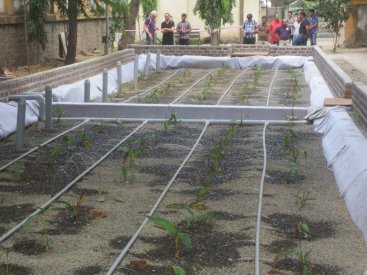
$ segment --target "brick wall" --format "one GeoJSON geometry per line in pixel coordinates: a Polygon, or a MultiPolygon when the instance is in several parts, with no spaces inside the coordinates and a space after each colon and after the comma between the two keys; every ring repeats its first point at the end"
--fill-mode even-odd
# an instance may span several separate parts
{"type": "MultiPolygon", "coordinates": [[[[24,30],[24,24],[0,24],[0,50],[0,67],[4,66],[7,67],[21,66],[26,64],[26,52],[24,30]]],[[[77,51],[91,51],[95,48],[102,50],[104,46],[101,41],[105,31],[105,21],[102,19],[83,19],[78,21],[77,51]]],[[[50,21],[46,23],[45,28],[48,38],[48,43],[47,47],[44,51],[39,47],[38,51],[36,44],[30,45],[28,50],[29,52],[30,64],[36,64],[43,61],[45,59],[51,59],[59,56],[59,47],[58,34],[66,31],[66,21],[50,21]]]]}
{"type": "Polygon", "coordinates": [[[359,82],[355,82],[354,84],[353,82],[353,94],[352,98],[353,102],[353,106],[360,114],[361,118],[365,124],[366,126],[367,124],[367,86],[363,83],[359,82]]]}
{"type": "Polygon", "coordinates": [[[198,46],[194,45],[184,46],[176,45],[172,46],[154,45],[139,45],[133,44],[135,45],[129,45],[129,47],[135,50],[136,54],[141,54],[150,52],[151,53],[155,53],[158,51],[165,55],[175,55],[179,56],[186,55],[212,56],[230,56],[232,52],[232,45],[227,45],[214,47],[207,45],[202,45],[198,46]]]}
{"type": "Polygon", "coordinates": [[[331,89],[332,93],[337,97],[345,97],[350,98],[352,97],[353,83],[352,79],[338,66],[318,47],[314,45],[313,50],[313,54],[315,62],[322,74],[325,80],[328,84],[331,89]]]}
{"type": "Polygon", "coordinates": [[[269,56],[291,55],[296,56],[312,56],[313,52],[312,47],[281,47],[270,45],[248,45],[240,44],[226,45],[214,47],[206,45],[196,46],[192,45],[188,46],[177,46],[147,45],[137,45],[129,45],[129,47],[135,49],[136,53],[139,54],[150,52],[155,53],[159,50],[162,54],[167,55],[189,55],[212,56],[231,56],[232,53],[239,52],[269,52],[269,56]]]}
{"type": "Polygon", "coordinates": [[[28,91],[41,91],[47,86],[54,87],[75,82],[100,73],[101,73],[105,67],[109,69],[115,66],[118,60],[124,63],[132,62],[134,58],[134,51],[129,49],[118,52],[91,60],[57,68],[44,72],[39,73],[24,77],[1,82],[0,83],[0,101],[6,101],[7,96],[22,93],[28,91]]]}

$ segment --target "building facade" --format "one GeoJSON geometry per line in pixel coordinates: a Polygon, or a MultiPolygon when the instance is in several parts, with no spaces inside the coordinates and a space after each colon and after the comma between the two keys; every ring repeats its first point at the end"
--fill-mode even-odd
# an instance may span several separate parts
{"type": "Polygon", "coordinates": [[[353,0],[353,5],[349,7],[350,16],[349,20],[345,23],[344,33],[345,39],[344,43],[346,47],[350,47],[367,46],[367,0],[353,0]]]}

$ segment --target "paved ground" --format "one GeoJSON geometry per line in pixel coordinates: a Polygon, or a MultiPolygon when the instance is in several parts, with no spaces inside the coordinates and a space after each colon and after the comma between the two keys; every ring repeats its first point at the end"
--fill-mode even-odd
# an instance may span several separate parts
{"type": "Polygon", "coordinates": [[[333,59],[335,63],[341,67],[353,80],[363,82],[367,85],[367,48],[347,48],[341,47],[337,48],[337,53],[331,53],[332,45],[332,39],[328,38],[322,38],[317,41],[319,46],[333,59]]]}

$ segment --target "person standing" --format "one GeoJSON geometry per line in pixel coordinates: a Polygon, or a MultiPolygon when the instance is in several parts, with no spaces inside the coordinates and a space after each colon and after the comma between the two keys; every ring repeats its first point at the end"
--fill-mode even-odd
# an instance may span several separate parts
{"type": "Polygon", "coordinates": [[[270,23],[269,28],[269,41],[272,45],[273,44],[279,45],[279,37],[277,33],[276,32],[277,29],[282,26],[282,22],[283,21],[279,20],[279,16],[278,13],[275,13],[274,16],[274,20],[270,23]]]}
{"type": "Polygon", "coordinates": [[[156,26],[157,11],[153,11],[149,14],[151,15],[145,20],[144,25],[144,30],[146,34],[146,43],[149,45],[153,44],[155,38],[156,30],[158,30],[158,28],[156,26]]]}
{"type": "Polygon", "coordinates": [[[299,34],[293,41],[292,45],[295,46],[307,46],[307,42],[309,34],[309,29],[310,23],[306,18],[305,19],[306,15],[304,11],[300,11],[302,12],[299,12],[300,22],[299,34]]]}
{"type": "Polygon", "coordinates": [[[174,45],[174,29],[175,25],[169,13],[165,13],[165,22],[164,20],[161,24],[161,32],[163,33],[162,40],[162,45],[174,45]]]}
{"type": "Polygon", "coordinates": [[[309,35],[311,46],[314,45],[316,45],[317,34],[318,26],[318,20],[319,22],[318,16],[315,15],[315,11],[314,9],[310,9],[309,12],[309,19],[308,19],[310,23],[309,31],[309,35]]]}
{"type": "Polygon", "coordinates": [[[297,15],[296,19],[294,23],[294,38],[292,39],[295,39],[299,34],[300,24],[301,20],[299,16],[297,15]]]}
{"type": "Polygon", "coordinates": [[[267,17],[265,16],[262,17],[262,21],[261,23],[258,27],[258,41],[264,44],[265,42],[266,44],[269,40],[269,24],[267,22],[267,17]]]}
{"type": "Polygon", "coordinates": [[[191,31],[191,24],[186,20],[187,18],[187,16],[184,12],[181,16],[181,22],[178,23],[176,29],[179,35],[179,44],[182,45],[189,45],[190,41],[189,40],[189,34],[191,31]]]}
{"type": "Polygon", "coordinates": [[[253,17],[251,13],[247,15],[247,20],[245,21],[244,22],[242,27],[244,32],[243,43],[244,44],[255,44],[256,40],[256,36],[255,36],[258,30],[258,26],[255,20],[252,19],[253,17]]]}
{"type": "Polygon", "coordinates": [[[275,31],[279,38],[279,45],[282,46],[289,46],[290,34],[288,26],[288,21],[287,19],[283,19],[282,22],[282,26],[280,27],[275,31]]]}
{"type": "Polygon", "coordinates": [[[295,30],[294,25],[295,20],[293,18],[293,13],[290,11],[288,11],[287,18],[287,22],[290,33],[290,42],[293,41],[294,33],[295,30]]]}

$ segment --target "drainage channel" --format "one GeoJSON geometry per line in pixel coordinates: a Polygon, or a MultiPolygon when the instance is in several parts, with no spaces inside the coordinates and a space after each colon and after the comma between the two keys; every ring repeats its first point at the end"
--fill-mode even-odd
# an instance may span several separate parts
{"type": "Polygon", "coordinates": [[[70,189],[81,179],[95,168],[102,162],[118,148],[122,144],[134,134],[138,131],[146,124],[147,124],[148,120],[145,120],[137,127],[121,140],[111,149],[92,165],[83,172],[72,181],[68,184],[48,201],[27,217],[3,235],[0,239],[1,244],[13,235],[20,229],[33,217],[40,214],[48,208],[70,189]]]}
{"type": "Polygon", "coordinates": [[[89,119],[85,119],[83,122],[67,130],[48,140],[38,146],[31,149],[18,157],[14,159],[8,163],[0,167],[0,172],[1,172],[10,166],[29,155],[41,148],[45,146],[59,138],[76,129],[82,126],[88,122],[89,122],[89,119]]]}

